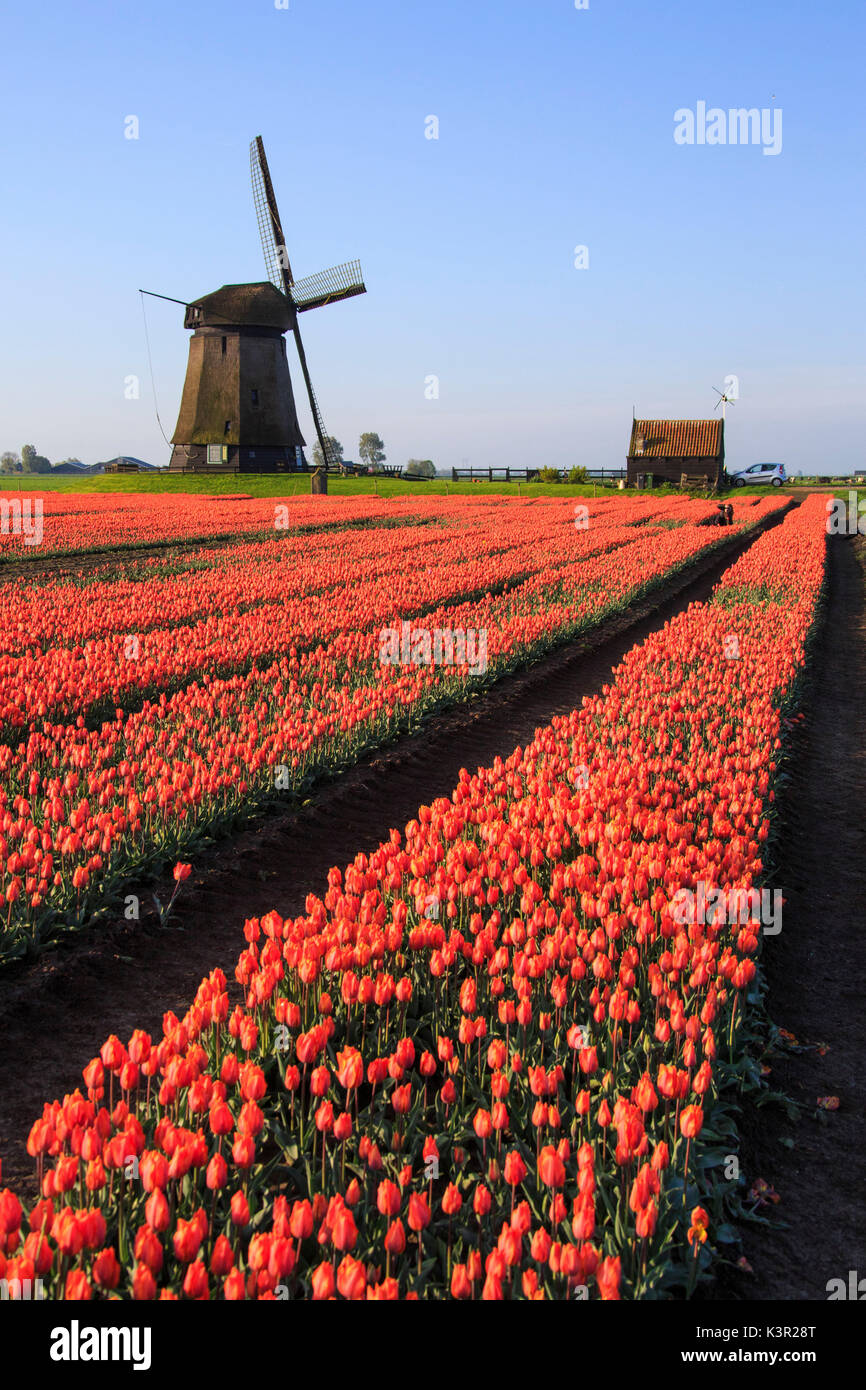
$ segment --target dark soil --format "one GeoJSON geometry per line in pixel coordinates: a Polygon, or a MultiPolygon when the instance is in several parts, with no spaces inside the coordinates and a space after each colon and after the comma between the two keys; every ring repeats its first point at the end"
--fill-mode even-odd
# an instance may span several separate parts
{"type": "Polygon", "coordinates": [[[743,1118],[741,1157],[748,1184],[761,1177],[777,1191],[781,1201],[759,1209],[777,1225],[773,1228],[743,1225],[744,1252],[755,1273],[723,1280],[723,1296],[753,1300],[826,1300],[829,1279],[847,1279],[851,1269],[866,1278],[866,1109],[864,1105],[866,937],[866,747],[864,720],[866,700],[866,541],[840,537],[829,540],[827,614],[815,652],[805,704],[806,718],[792,746],[791,777],[781,800],[781,858],[773,878],[784,894],[782,932],[766,940],[764,964],[769,989],[767,1007],[774,1024],[796,1036],[798,1047],[784,1045],[767,1059],[772,1070],[767,1083],[799,1103],[799,1121],[793,1122],[781,1107],[748,1108],[743,1118]],[[816,1100],[830,1095],[839,1098],[839,1110],[820,1111],[816,1100]]]}

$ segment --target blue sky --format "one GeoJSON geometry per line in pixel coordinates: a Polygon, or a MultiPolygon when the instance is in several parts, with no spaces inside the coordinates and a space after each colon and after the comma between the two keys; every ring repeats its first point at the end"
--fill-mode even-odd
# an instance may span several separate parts
{"type": "MultiPolygon", "coordinates": [[[[227,283],[265,278],[249,184],[248,143],[259,132],[264,139],[296,276],[359,256],[369,294],[302,317],[305,345],[326,422],[352,458],[364,429],[382,434],[390,462],[431,456],[439,467],[546,462],[620,467],[624,460],[633,405],[639,415],[708,416],[727,375],[739,378],[739,402],[727,414],[729,465],[781,458],[791,471],[834,471],[863,465],[863,170],[862,59],[866,11],[859,0],[709,3],[704,0],[593,0],[581,11],[569,0],[292,0],[281,10],[270,0],[64,4],[10,1],[0,30],[6,55],[0,253],[4,311],[0,353],[0,450],[31,442],[55,461],[72,454],[90,463],[122,452],[163,463],[170,453],[157,429],[138,287],[190,300],[227,283]],[[760,145],[676,144],[674,112],[707,107],[781,110],[782,150],[767,156],[760,145]],[[140,399],[124,399],[128,376],[140,377],[140,399]],[[588,268],[575,269],[575,246],[588,247],[588,268]],[[123,136],[129,115],[139,118],[139,139],[123,136]],[[427,117],[438,117],[439,139],[425,139],[427,117]],[[439,399],[424,394],[430,376],[439,377],[439,399]]],[[[173,433],[189,345],[180,306],[146,301],[157,399],[166,435],[173,433]]],[[[303,430],[314,438],[299,372],[293,371],[303,430]]]]}

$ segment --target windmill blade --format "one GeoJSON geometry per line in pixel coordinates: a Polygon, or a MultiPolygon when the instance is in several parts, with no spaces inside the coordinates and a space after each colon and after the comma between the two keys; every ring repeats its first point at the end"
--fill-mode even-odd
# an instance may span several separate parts
{"type": "Polygon", "coordinates": [[[280,219],[261,136],[257,136],[250,144],[250,160],[253,195],[264,258],[269,280],[291,299],[292,274],[280,219]]]}
{"type": "MultiPolygon", "coordinates": [[[[265,261],[270,281],[293,303],[292,283],[293,279],[278,209],[261,136],[257,136],[250,144],[250,158],[253,193],[265,261]]],[[[328,438],[318,402],[312,383],[296,316],[293,331],[303,376],[307,390],[316,433],[324,461],[328,467],[333,463],[327,443],[328,438]]]]}
{"type": "Polygon", "coordinates": [[[298,312],[304,311],[361,294],[366,293],[360,262],[355,260],[291,283],[291,296],[298,312]]]}

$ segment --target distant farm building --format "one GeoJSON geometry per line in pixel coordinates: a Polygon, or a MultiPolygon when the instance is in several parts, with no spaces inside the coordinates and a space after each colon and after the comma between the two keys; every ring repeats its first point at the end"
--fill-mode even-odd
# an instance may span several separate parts
{"type": "Polygon", "coordinates": [[[668,482],[677,486],[697,482],[717,488],[722,484],[724,472],[724,419],[655,420],[634,419],[627,459],[627,481],[629,486],[650,486],[668,482]]]}
{"type": "Polygon", "coordinates": [[[52,475],[71,476],[81,476],[95,472],[96,468],[88,466],[79,460],[75,460],[69,459],[57,464],[52,465],[52,475]]]}
{"type": "Polygon", "coordinates": [[[159,471],[159,466],[150,464],[131,456],[118,456],[97,466],[106,473],[142,472],[159,471]]]}

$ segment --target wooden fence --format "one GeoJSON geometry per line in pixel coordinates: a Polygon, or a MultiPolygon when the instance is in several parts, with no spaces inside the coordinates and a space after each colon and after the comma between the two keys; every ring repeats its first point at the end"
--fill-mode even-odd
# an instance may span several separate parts
{"type": "MultiPolygon", "coordinates": [[[[489,468],[451,468],[451,481],[458,481],[462,479],[506,482],[521,481],[531,482],[539,480],[540,468],[487,467],[489,468]]],[[[626,469],[602,469],[586,469],[587,481],[621,480],[626,477],[626,469]]],[[[567,482],[570,469],[557,469],[560,481],[567,482]]]]}

